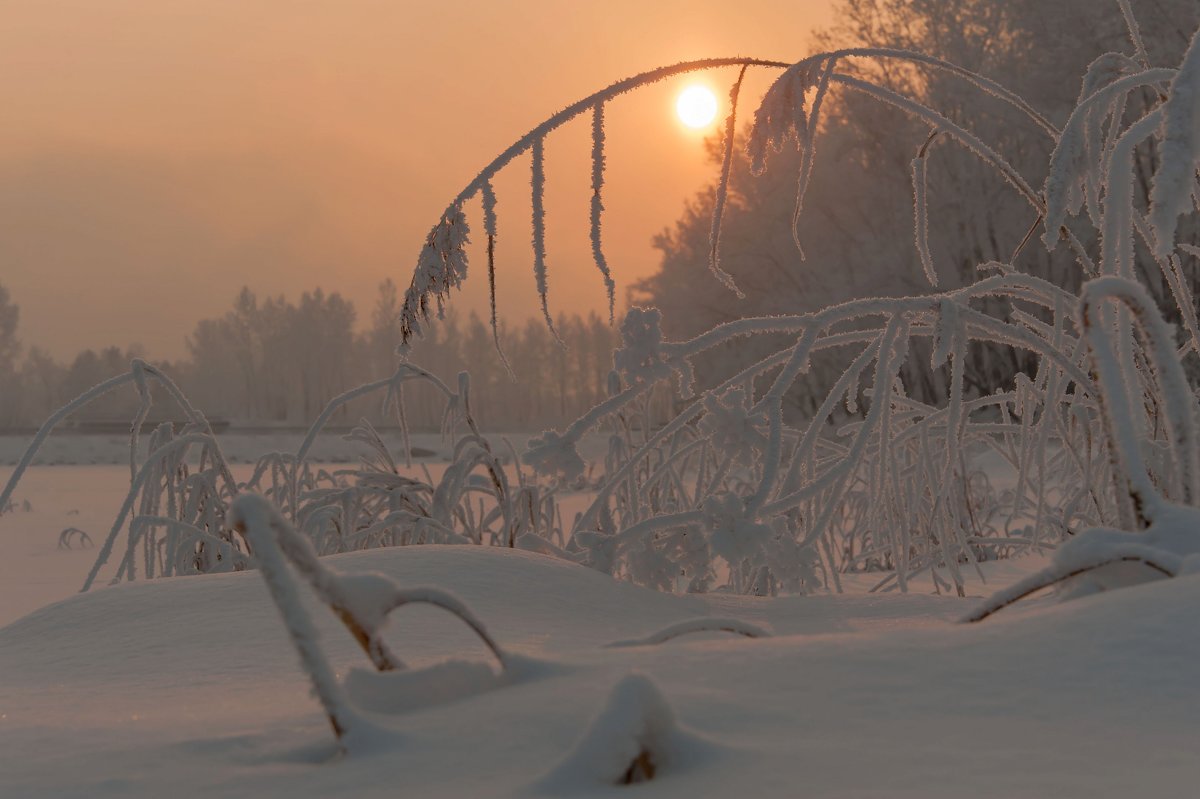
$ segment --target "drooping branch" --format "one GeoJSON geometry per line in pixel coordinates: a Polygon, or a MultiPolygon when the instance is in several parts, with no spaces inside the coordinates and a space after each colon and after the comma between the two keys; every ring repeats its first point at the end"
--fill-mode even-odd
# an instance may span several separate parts
{"type": "Polygon", "coordinates": [[[939,131],[934,129],[911,162],[914,202],[914,235],[916,247],[928,281],[933,288],[939,284],[929,247],[927,177],[927,154],[939,131]]]}
{"type": "Polygon", "coordinates": [[[608,299],[610,325],[615,321],[615,284],[602,248],[601,229],[602,214],[604,209],[601,194],[604,183],[605,155],[604,103],[597,103],[593,108],[592,129],[592,164],[591,183],[592,195],[590,203],[590,237],[593,259],[603,278],[608,299]]]}
{"type": "MultiPolygon", "coordinates": [[[[441,230],[456,225],[465,232],[465,222],[459,222],[463,206],[478,193],[508,164],[526,152],[542,148],[547,135],[575,117],[590,112],[629,91],[679,75],[697,71],[733,66],[759,66],[782,68],[789,66],[788,62],[738,57],[688,61],[648,71],[617,82],[574,103],[550,117],[515,142],[494,159],[455,197],[431,232],[409,288],[406,292],[401,317],[402,346],[408,346],[412,337],[419,334],[422,320],[428,317],[430,300],[443,301],[460,282],[459,274],[443,273],[438,261],[447,262],[447,251],[439,243],[441,230]]],[[[535,227],[539,224],[535,211],[535,227]]]]}
{"type": "Polygon", "coordinates": [[[283,521],[265,499],[252,495],[244,495],[233,502],[230,513],[232,526],[246,538],[258,561],[260,571],[276,604],[316,695],[341,747],[343,739],[365,723],[347,700],[319,643],[317,630],[301,602],[298,587],[289,570],[276,540],[278,522],[283,521]]]}
{"type": "Polygon", "coordinates": [[[515,375],[502,347],[499,334],[496,288],[495,246],[497,235],[497,216],[496,209],[497,201],[493,186],[490,181],[484,183],[480,190],[484,221],[484,228],[487,241],[488,290],[490,315],[490,324],[494,345],[508,374],[515,379],[515,375]]]}
{"type": "Polygon", "coordinates": [[[1178,568],[1177,559],[1164,553],[1157,554],[1143,547],[1144,552],[1115,553],[1102,556],[1088,562],[1070,564],[1065,566],[1057,565],[1046,568],[1014,584],[1007,589],[992,596],[979,607],[961,619],[961,623],[973,623],[981,621],[1033,594],[1087,573],[1120,563],[1139,563],[1166,577],[1175,577],[1178,568]]]}
{"type": "MultiPolygon", "coordinates": [[[[735,65],[784,68],[788,70],[782,80],[792,81],[796,75],[811,76],[811,87],[817,89],[811,117],[805,116],[802,149],[804,157],[798,179],[796,218],[793,219],[794,234],[813,160],[812,142],[816,134],[820,108],[831,80],[865,90],[854,78],[833,73],[837,61],[849,58],[896,59],[951,73],[1020,110],[1051,136],[1057,137],[1057,129],[1016,94],[991,80],[945,60],[898,48],[852,48],[819,54],[795,63],[752,58],[716,58],[684,62],[634,75],[586,97],[547,119],[496,157],[454,198],[431,233],[401,310],[402,347],[420,332],[421,320],[429,315],[429,302],[432,297],[440,306],[465,273],[465,255],[460,246],[466,240],[462,206],[476,195],[484,192],[497,173],[525,151],[533,151],[535,273],[544,314],[551,330],[554,329],[547,306],[544,253],[544,209],[541,202],[542,153],[546,136],[576,116],[589,111],[593,114],[593,203],[592,204],[593,257],[605,278],[611,302],[615,288],[608,281],[607,265],[599,248],[599,212],[602,210],[597,178],[603,168],[602,106],[624,93],[680,74],[735,65]]],[[[1008,179],[1024,191],[1023,180],[982,142],[949,124],[943,126],[985,159],[997,164],[1008,179]]],[[[718,190],[710,264],[720,279],[719,248],[720,221],[726,196],[727,168],[723,168],[722,188],[718,190]]],[[[929,110],[915,102],[882,90],[875,95],[917,114],[929,110]]],[[[731,156],[729,128],[734,125],[737,94],[743,77],[740,75],[732,93],[733,109],[727,122],[726,166],[731,156]]],[[[803,95],[810,86],[810,77],[801,78],[801,86],[788,86],[784,94],[803,105],[803,95]]],[[[1025,192],[1037,206],[1039,199],[1032,191],[1025,192]]],[[[775,132],[782,135],[789,122],[775,132]]]]}
{"type": "Polygon", "coordinates": [[[687,620],[670,625],[641,638],[615,641],[605,645],[606,648],[622,648],[657,645],[683,635],[707,632],[724,632],[749,638],[771,638],[771,633],[762,627],[734,618],[701,617],[687,620]]]}
{"type": "Polygon", "coordinates": [[[1101,385],[1098,394],[1104,407],[1114,468],[1124,476],[1143,525],[1151,522],[1162,500],[1149,475],[1133,423],[1128,392],[1136,387],[1126,385],[1109,342],[1111,334],[1097,319],[1099,306],[1106,301],[1120,301],[1129,308],[1147,341],[1146,351],[1155,368],[1163,399],[1165,423],[1180,474],[1184,502],[1192,503],[1200,497],[1200,434],[1196,429],[1197,403],[1175,354],[1172,334],[1143,287],[1134,281],[1114,277],[1091,280],[1082,289],[1081,315],[1090,353],[1101,385]]]}
{"type": "MultiPolygon", "coordinates": [[[[41,426],[25,450],[0,494],[0,514],[4,513],[21,478],[52,431],[65,419],[88,404],[128,383],[143,383],[148,378],[153,379],[176,403],[190,421],[209,437],[223,479],[231,491],[237,487],[213,433],[212,428],[205,415],[195,408],[174,382],[159,369],[136,358],[131,364],[130,371],[115,376],[92,387],[55,411],[41,426]]],[[[139,424],[131,429],[132,450],[137,442],[133,434],[140,428],[139,424]]]]}
{"type": "Polygon", "coordinates": [[[710,238],[709,268],[718,279],[741,300],[744,296],[731,276],[720,267],[720,240],[732,164],[736,130],[738,100],[747,65],[743,65],[735,82],[730,91],[730,110],[726,120],[724,139],[724,149],[720,177],[714,200],[710,238]]]}
{"type": "Polygon", "coordinates": [[[380,671],[402,669],[404,664],[386,647],[381,637],[382,629],[390,612],[407,604],[422,603],[436,606],[458,617],[477,635],[503,668],[508,665],[505,653],[481,622],[466,605],[448,592],[433,588],[402,588],[385,575],[372,573],[351,575],[339,574],[328,567],[318,558],[312,543],[292,526],[268,500],[253,494],[242,494],[233,504],[234,528],[244,534],[247,519],[264,519],[271,534],[247,539],[253,549],[252,554],[261,562],[264,548],[281,553],[306,580],[320,599],[331,608],[380,671]]]}
{"type": "Polygon", "coordinates": [[[544,156],[544,139],[539,139],[533,142],[531,153],[531,189],[533,265],[536,287],[540,300],[542,312],[547,326],[561,346],[563,342],[555,329],[548,305],[548,287],[545,244],[545,216],[544,201],[545,179],[544,156]]]}

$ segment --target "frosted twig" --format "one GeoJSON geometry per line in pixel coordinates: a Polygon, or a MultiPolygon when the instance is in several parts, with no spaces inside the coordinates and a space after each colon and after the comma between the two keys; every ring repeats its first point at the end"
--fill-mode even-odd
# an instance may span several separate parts
{"type": "Polygon", "coordinates": [[[604,128],[604,103],[597,103],[593,108],[592,129],[592,166],[591,183],[592,195],[590,205],[590,236],[593,259],[603,278],[607,293],[609,310],[609,323],[613,324],[615,317],[615,284],[602,249],[601,234],[601,223],[603,208],[601,193],[604,182],[605,159],[604,148],[605,137],[604,128]]]}
{"type": "Polygon", "coordinates": [[[1119,300],[1129,307],[1147,340],[1146,350],[1154,365],[1160,382],[1165,421],[1181,475],[1185,502],[1191,503],[1200,498],[1200,440],[1196,429],[1197,405],[1175,353],[1171,333],[1143,287],[1132,281],[1108,276],[1090,281],[1082,289],[1081,313],[1090,351],[1101,386],[1100,396],[1110,428],[1110,444],[1114,451],[1114,466],[1119,463],[1135,500],[1136,510],[1144,521],[1152,521],[1161,501],[1158,492],[1150,480],[1132,421],[1128,395],[1108,341],[1109,333],[1095,318],[1097,307],[1104,300],[1119,300]]]}
{"type": "Polygon", "coordinates": [[[1067,215],[1082,198],[1077,192],[1077,187],[1089,165],[1086,147],[1086,134],[1088,122],[1097,107],[1105,107],[1117,97],[1140,87],[1154,84],[1172,78],[1177,72],[1172,69],[1150,69],[1143,72],[1122,77],[1098,89],[1082,101],[1073,109],[1051,156],[1050,165],[1044,188],[1045,209],[1043,241],[1048,249],[1053,249],[1064,226],[1067,215]]]}
{"type": "Polygon", "coordinates": [[[657,645],[682,635],[706,632],[725,632],[750,638],[770,638],[772,633],[762,627],[735,618],[713,617],[701,617],[674,623],[641,638],[615,641],[605,644],[605,648],[622,648],[657,645]]]}
{"type": "Polygon", "coordinates": [[[1163,258],[1174,249],[1179,216],[1194,211],[1193,197],[1197,195],[1197,171],[1200,166],[1200,131],[1196,125],[1200,106],[1200,28],[1193,35],[1179,69],[1171,83],[1169,96],[1160,108],[1164,116],[1159,153],[1160,158],[1151,189],[1149,218],[1156,237],[1155,254],[1163,258]]]}
{"type": "Polygon", "coordinates": [[[1086,573],[1120,563],[1140,563],[1168,578],[1175,576],[1179,566],[1178,557],[1147,547],[1128,547],[1100,556],[1086,562],[1078,562],[1062,565],[1054,565],[1035,573],[987,599],[982,605],[961,619],[961,623],[972,623],[980,621],[1032,594],[1086,573]]]}
{"type": "Polygon", "coordinates": [[[939,129],[943,133],[958,141],[982,160],[996,168],[999,174],[1025,197],[1035,209],[1044,213],[1044,206],[1040,196],[1028,185],[1023,176],[1002,157],[976,136],[937,112],[897,93],[862,80],[844,75],[834,74],[831,80],[895,106],[939,129]]]}
{"type": "Polygon", "coordinates": [[[509,376],[515,381],[515,375],[501,345],[498,326],[498,316],[496,294],[495,244],[497,236],[496,196],[491,182],[487,181],[481,186],[480,190],[484,219],[484,227],[487,240],[487,252],[489,295],[490,323],[494,345],[509,376]]]}
{"type": "Polygon", "coordinates": [[[800,168],[797,184],[797,193],[793,213],[791,228],[793,241],[803,261],[805,257],[799,233],[799,224],[802,214],[805,198],[815,162],[815,147],[820,115],[832,75],[837,62],[837,57],[829,57],[821,71],[808,122],[808,130],[802,139],[800,168]]]}
{"type": "Polygon", "coordinates": [[[560,346],[565,347],[563,340],[556,330],[548,308],[548,290],[545,245],[545,219],[544,196],[545,179],[544,160],[544,139],[537,139],[532,143],[531,160],[532,219],[532,242],[534,258],[534,276],[544,318],[548,328],[560,346]]]}
{"type": "Polygon", "coordinates": [[[939,131],[933,130],[911,163],[914,198],[914,227],[916,248],[920,257],[926,276],[931,286],[936,287],[938,282],[929,248],[928,233],[927,174],[927,153],[939,131]]]}
{"type": "Polygon", "coordinates": [[[1136,18],[1128,0],[1117,0],[1128,29],[1130,38],[1135,50],[1134,56],[1145,68],[1149,68],[1149,60],[1136,18]]]}
{"type": "Polygon", "coordinates": [[[211,435],[204,433],[192,433],[171,440],[151,453],[131,481],[130,488],[106,539],[101,548],[80,592],[89,591],[99,571],[107,561],[115,541],[146,479],[158,466],[160,461],[169,455],[199,442],[211,447],[215,440],[211,435]]]}
{"type": "Polygon", "coordinates": [[[738,100],[742,83],[748,65],[743,65],[730,91],[730,110],[725,123],[724,149],[720,176],[714,199],[710,237],[709,269],[720,281],[740,299],[745,297],[731,276],[720,267],[720,240],[728,191],[736,132],[736,124],[738,100]]]}
{"type": "Polygon", "coordinates": [[[345,697],[333,671],[320,646],[316,628],[301,602],[298,588],[276,543],[273,508],[263,499],[254,495],[243,495],[233,502],[230,513],[232,526],[243,534],[255,552],[260,569],[312,685],[340,745],[343,738],[363,726],[363,722],[345,697]]]}

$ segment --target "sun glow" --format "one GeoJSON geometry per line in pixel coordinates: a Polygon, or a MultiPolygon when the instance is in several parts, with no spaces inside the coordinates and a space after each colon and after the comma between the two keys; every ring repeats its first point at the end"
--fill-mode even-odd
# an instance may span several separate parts
{"type": "Polygon", "coordinates": [[[717,98],[709,88],[699,85],[694,85],[685,89],[679,96],[676,102],[676,111],[680,120],[688,127],[696,129],[708,127],[715,119],[718,107],[717,98]]]}

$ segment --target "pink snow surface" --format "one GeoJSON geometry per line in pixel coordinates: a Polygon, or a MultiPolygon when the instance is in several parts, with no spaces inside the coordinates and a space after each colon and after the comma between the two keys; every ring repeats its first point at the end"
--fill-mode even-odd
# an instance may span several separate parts
{"type": "MultiPolygon", "coordinates": [[[[1190,575],[1059,604],[1043,599],[1015,606],[979,625],[952,624],[976,601],[914,594],[753,598],[663,595],[617,582],[579,566],[516,550],[429,546],[361,552],[327,559],[342,573],[382,572],[407,587],[436,586],[463,598],[515,660],[504,676],[464,625],[437,609],[410,607],[390,620],[387,641],[412,671],[375,675],[345,630],[304,591],[327,656],[371,726],[372,735],[340,757],[261,578],[256,572],[177,578],[106,588],[43,608],[0,629],[0,797],[394,797],[592,796],[731,797],[1072,797],[1191,796],[1200,780],[1195,618],[1200,601],[1200,577],[1190,575]],[[696,633],[657,645],[605,648],[701,616],[733,618],[774,632],[769,638],[696,633]],[[615,762],[641,744],[660,760],[653,782],[624,789],[605,784],[615,762]]],[[[1007,563],[1004,583],[1023,571],[1007,563]]]]}

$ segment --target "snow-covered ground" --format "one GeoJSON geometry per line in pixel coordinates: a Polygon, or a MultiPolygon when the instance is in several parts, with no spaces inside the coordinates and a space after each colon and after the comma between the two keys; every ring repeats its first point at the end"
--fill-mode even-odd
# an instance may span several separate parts
{"type": "MultiPolygon", "coordinates": [[[[828,596],[764,599],[662,595],[620,583],[581,567],[526,553],[491,549],[422,547],[355,553],[330,559],[342,571],[380,570],[407,585],[440,585],[469,602],[503,646],[521,657],[513,675],[504,681],[445,658],[487,663],[486,654],[453,617],[414,608],[395,614],[389,642],[417,670],[380,677],[353,672],[355,688],[389,712],[370,715],[382,731],[368,749],[335,759],[333,740],[257,573],[188,577],[109,588],[51,605],[0,630],[0,795],[13,797],[220,796],[469,797],[560,794],[613,795],[585,761],[542,780],[569,756],[620,680],[632,671],[644,673],[669,702],[688,746],[666,745],[656,779],[635,796],[1049,797],[1190,796],[1200,782],[1195,620],[1200,578],[1183,578],[1055,606],[1036,602],[974,627],[951,624],[970,602],[930,596],[828,596]],[[756,640],[712,634],[682,638],[658,646],[607,648],[603,645],[703,615],[733,616],[775,630],[775,638],[756,640]]],[[[330,614],[311,603],[327,650],[340,672],[368,664],[330,614]]]]}
{"type": "MultiPolygon", "coordinates": [[[[0,516],[0,539],[3,543],[5,556],[0,559],[0,625],[6,624],[49,603],[65,598],[78,591],[96,556],[96,549],[85,546],[77,536],[71,540],[71,548],[59,547],[59,538],[64,529],[73,528],[86,532],[94,542],[99,542],[112,524],[129,485],[129,469],[117,466],[57,466],[30,468],[15,493],[15,510],[0,516]]],[[[8,480],[12,470],[0,467],[0,486],[8,480]]]]}
{"type": "MultiPolygon", "coordinates": [[[[341,757],[258,572],[140,582],[75,595],[95,550],[58,550],[58,532],[70,525],[102,535],[122,498],[129,471],[123,466],[34,467],[16,497],[31,506],[0,518],[6,553],[0,568],[0,689],[0,797],[387,797],[588,795],[854,797],[1170,797],[1195,795],[1200,778],[1195,620],[1200,581],[1195,575],[1062,604],[1043,599],[1016,606],[976,626],[952,623],[978,601],[919,593],[866,595],[867,579],[846,581],[848,594],[760,599],[718,595],[670,596],[623,584],[588,569],[530,553],[467,547],[415,547],[354,553],[327,559],[341,572],[381,571],[406,586],[437,586],[464,599],[515,659],[503,677],[461,623],[440,611],[408,607],[393,614],[387,640],[413,670],[378,676],[328,610],[309,600],[330,660],[377,729],[367,745],[341,757]],[[688,635],[656,646],[605,647],[704,615],[736,620],[773,631],[767,640],[713,633],[688,635]],[[628,788],[609,786],[610,772],[639,735],[655,753],[654,782],[628,788]]],[[[1032,559],[986,565],[991,589],[1010,583],[1043,563],[1032,559]]]]}

